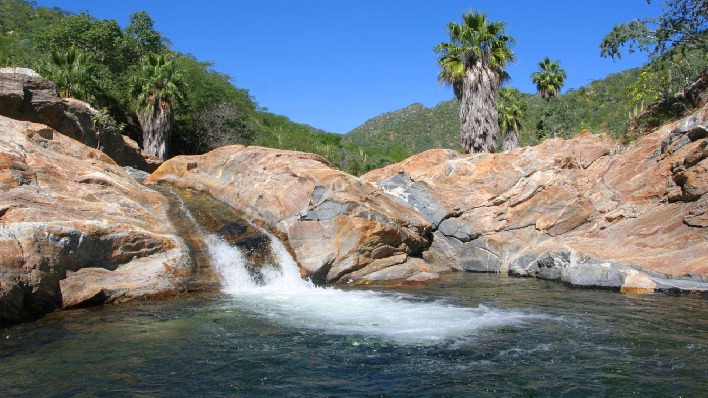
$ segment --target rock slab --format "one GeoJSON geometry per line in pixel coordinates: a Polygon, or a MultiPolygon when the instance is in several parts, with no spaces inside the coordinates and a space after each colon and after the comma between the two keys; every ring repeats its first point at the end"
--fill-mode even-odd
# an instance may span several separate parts
{"type": "Polygon", "coordinates": [[[42,124],[20,121],[0,116],[0,299],[0,323],[8,324],[35,317],[57,308],[67,308],[103,302],[115,302],[141,297],[167,296],[183,291],[191,266],[187,249],[166,220],[166,200],[162,195],[141,185],[104,153],[65,136],[42,124]]]}
{"type": "Polygon", "coordinates": [[[148,183],[167,182],[182,188],[206,192],[243,213],[245,217],[264,227],[283,239],[301,268],[302,275],[318,283],[343,282],[364,283],[391,279],[414,281],[437,277],[438,273],[449,268],[443,265],[420,267],[423,262],[421,256],[431,243],[431,225],[414,210],[391,199],[372,184],[332,168],[325,159],[313,154],[257,147],[231,146],[220,148],[200,156],[180,156],[165,162],[144,182],[148,183]],[[399,270],[383,272],[388,267],[399,270]]]}
{"type": "Polygon", "coordinates": [[[599,286],[617,288],[629,292],[661,290],[708,291],[708,177],[707,106],[693,114],[657,130],[625,148],[617,147],[607,135],[582,134],[572,140],[552,139],[539,145],[498,154],[463,155],[449,150],[437,149],[424,152],[398,163],[366,174],[362,178],[375,184],[393,199],[418,211],[434,228],[434,241],[423,257],[431,264],[452,264],[456,269],[486,272],[501,272],[559,280],[578,286],[599,286]]]}

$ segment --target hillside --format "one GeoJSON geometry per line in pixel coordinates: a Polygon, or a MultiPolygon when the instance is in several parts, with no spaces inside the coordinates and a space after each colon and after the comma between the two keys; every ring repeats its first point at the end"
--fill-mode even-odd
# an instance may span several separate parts
{"type": "MultiPolygon", "coordinates": [[[[626,131],[631,110],[624,100],[624,92],[627,86],[637,80],[639,69],[633,69],[610,75],[576,90],[570,90],[549,103],[532,94],[523,94],[529,107],[526,116],[522,122],[521,145],[535,145],[554,134],[569,138],[584,130],[609,133],[616,138],[622,138],[626,131]]],[[[462,151],[459,142],[459,107],[454,99],[440,103],[432,108],[427,108],[420,104],[414,104],[402,109],[380,115],[369,120],[346,134],[343,141],[359,145],[367,151],[381,148],[396,144],[412,154],[418,153],[431,148],[447,148],[462,151]]]]}
{"type": "Polygon", "coordinates": [[[421,104],[417,103],[396,111],[385,113],[369,120],[345,135],[344,141],[356,143],[367,149],[387,146],[394,142],[400,145],[405,150],[412,154],[420,152],[430,148],[441,147],[461,150],[459,143],[459,130],[458,107],[454,100],[442,102],[433,108],[427,108],[421,104]]]}
{"type": "Polygon", "coordinates": [[[326,132],[307,125],[295,123],[285,116],[276,115],[259,106],[247,89],[235,86],[233,77],[215,70],[213,64],[172,48],[169,39],[154,29],[154,21],[146,12],[132,13],[128,27],[120,27],[116,20],[98,18],[88,13],[75,14],[58,8],[46,8],[26,0],[2,0],[0,4],[0,67],[26,67],[34,70],[55,83],[63,97],[69,97],[85,101],[101,111],[106,121],[139,143],[143,140],[136,116],[136,97],[131,91],[131,81],[136,78],[149,55],[162,55],[174,61],[181,77],[176,84],[181,94],[172,106],[174,120],[167,157],[184,154],[201,154],[225,145],[236,144],[257,145],[275,148],[297,150],[319,154],[328,159],[334,166],[352,174],[359,174],[404,158],[409,153],[395,149],[365,151],[356,144],[342,141],[342,135],[326,132]],[[58,63],[63,57],[71,62],[58,63]]]}

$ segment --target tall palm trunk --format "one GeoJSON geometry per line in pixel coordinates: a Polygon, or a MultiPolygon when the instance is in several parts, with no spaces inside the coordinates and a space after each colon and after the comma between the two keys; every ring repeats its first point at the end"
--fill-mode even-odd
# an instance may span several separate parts
{"type": "Polygon", "coordinates": [[[463,83],[460,107],[461,143],[467,153],[476,153],[485,152],[494,153],[496,149],[496,137],[499,130],[496,99],[501,83],[500,76],[491,69],[486,66],[479,60],[473,67],[466,70],[463,83]]]}
{"type": "Polygon", "coordinates": [[[519,132],[513,129],[506,131],[503,135],[503,151],[510,151],[519,147],[519,132]]]}
{"type": "Polygon", "coordinates": [[[159,102],[145,110],[137,113],[138,120],[143,131],[143,147],[146,152],[157,157],[164,161],[168,149],[167,147],[172,129],[173,119],[171,104],[165,101],[157,101],[159,102]]]}

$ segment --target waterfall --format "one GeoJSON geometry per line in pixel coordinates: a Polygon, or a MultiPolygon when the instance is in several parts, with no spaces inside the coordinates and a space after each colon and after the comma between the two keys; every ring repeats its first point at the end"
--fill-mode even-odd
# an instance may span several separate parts
{"type": "Polygon", "coordinates": [[[286,326],[305,329],[313,329],[336,334],[380,337],[402,343],[433,343],[448,340],[459,340],[470,337],[478,330],[520,324],[533,315],[513,310],[494,309],[483,306],[476,308],[463,307],[440,301],[428,302],[422,301],[411,295],[316,286],[300,277],[298,266],[280,241],[275,237],[269,234],[273,256],[278,263],[261,267],[262,279],[250,274],[246,258],[237,247],[232,246],[218,236],[211,234],[205,238],[212,257],[213,265],[221,277],[222,291],[232,297],[234,305],[244,310],[255,313],[286,326]]]}
{"type": "Polygon", "coordinates": [[[165,187],[164,191],[171,200],[175,200],[172,221],[187,239],[194,255],[200,258],[201,267],[213,271],[223,293],[230,296],[229,305],[271,320],[284,326],[341,335],[375,337],[407,344],[427,344],[448,341],[463,341],[474,336],[480,330],[522,324],[531,318],[544,317],[515,310],[498,309],[482,306],[471,308],[444,301],[425,301],[415,295],[338,287],[319,287],[301,278],[298,266],[280,240],[266,231],[245,220],[231,207],[205,193],[165,187]]]}

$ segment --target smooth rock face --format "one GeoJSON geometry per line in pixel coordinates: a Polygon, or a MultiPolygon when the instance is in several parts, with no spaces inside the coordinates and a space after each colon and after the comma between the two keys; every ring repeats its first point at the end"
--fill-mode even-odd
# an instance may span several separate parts
{"type": "Polygon", "coordinates": [[[423,261],[418,257],[431,243],[431,225],[414,210],[402,205],[383,194],[373,185],[330,167],[326,160],[316,155],[297,152],[256,147],[231,146],[221,148],[200,156],[179,156],[164,163],[145,182],[168,182],[180,187],[206,192],[244,213],[245,217],[265,227],[286,241],[301,269],[303,276],[312,278],[315,282],[363,282],[390,279],[417,280],[436,277],[438,272],[449,267],[419,267],[423,261]],[[383,271],[388,268],[397,269],[401,272],[383,271]]]}
{"type": "Polygon", "coordinates": [[[11,323],[43,314],[56,308],[126,300],[131,298],[171,295],[183,290],[191,265],[183,240],[175,235],[165,215],[166,201],[163,196],[142,186],[104,153],[86,146],[43,125],[0,117],[0,258],[0,324],[11,323]]]}
{"type": "Polygon", "coordinates": [[[660,129],[621,151],[615,147],[608,136],[585,133],[571,140],[553,139],[536,146],[499,154],[461,155],[449,150],[437,149],[421,153],[401,162],[366,174],[361,178],[376,184],[393,199],[415,208],[434,228],[434,242],[423,257],[431,264],[451,264],[457,269],[498,272],[560,280],[574,285],[615,287],[630,292],[658,289],[685,290],[708,290],[708,196],[708,158],[706,123],[708,111],[705,107],[689,117],[660,129]]]}

